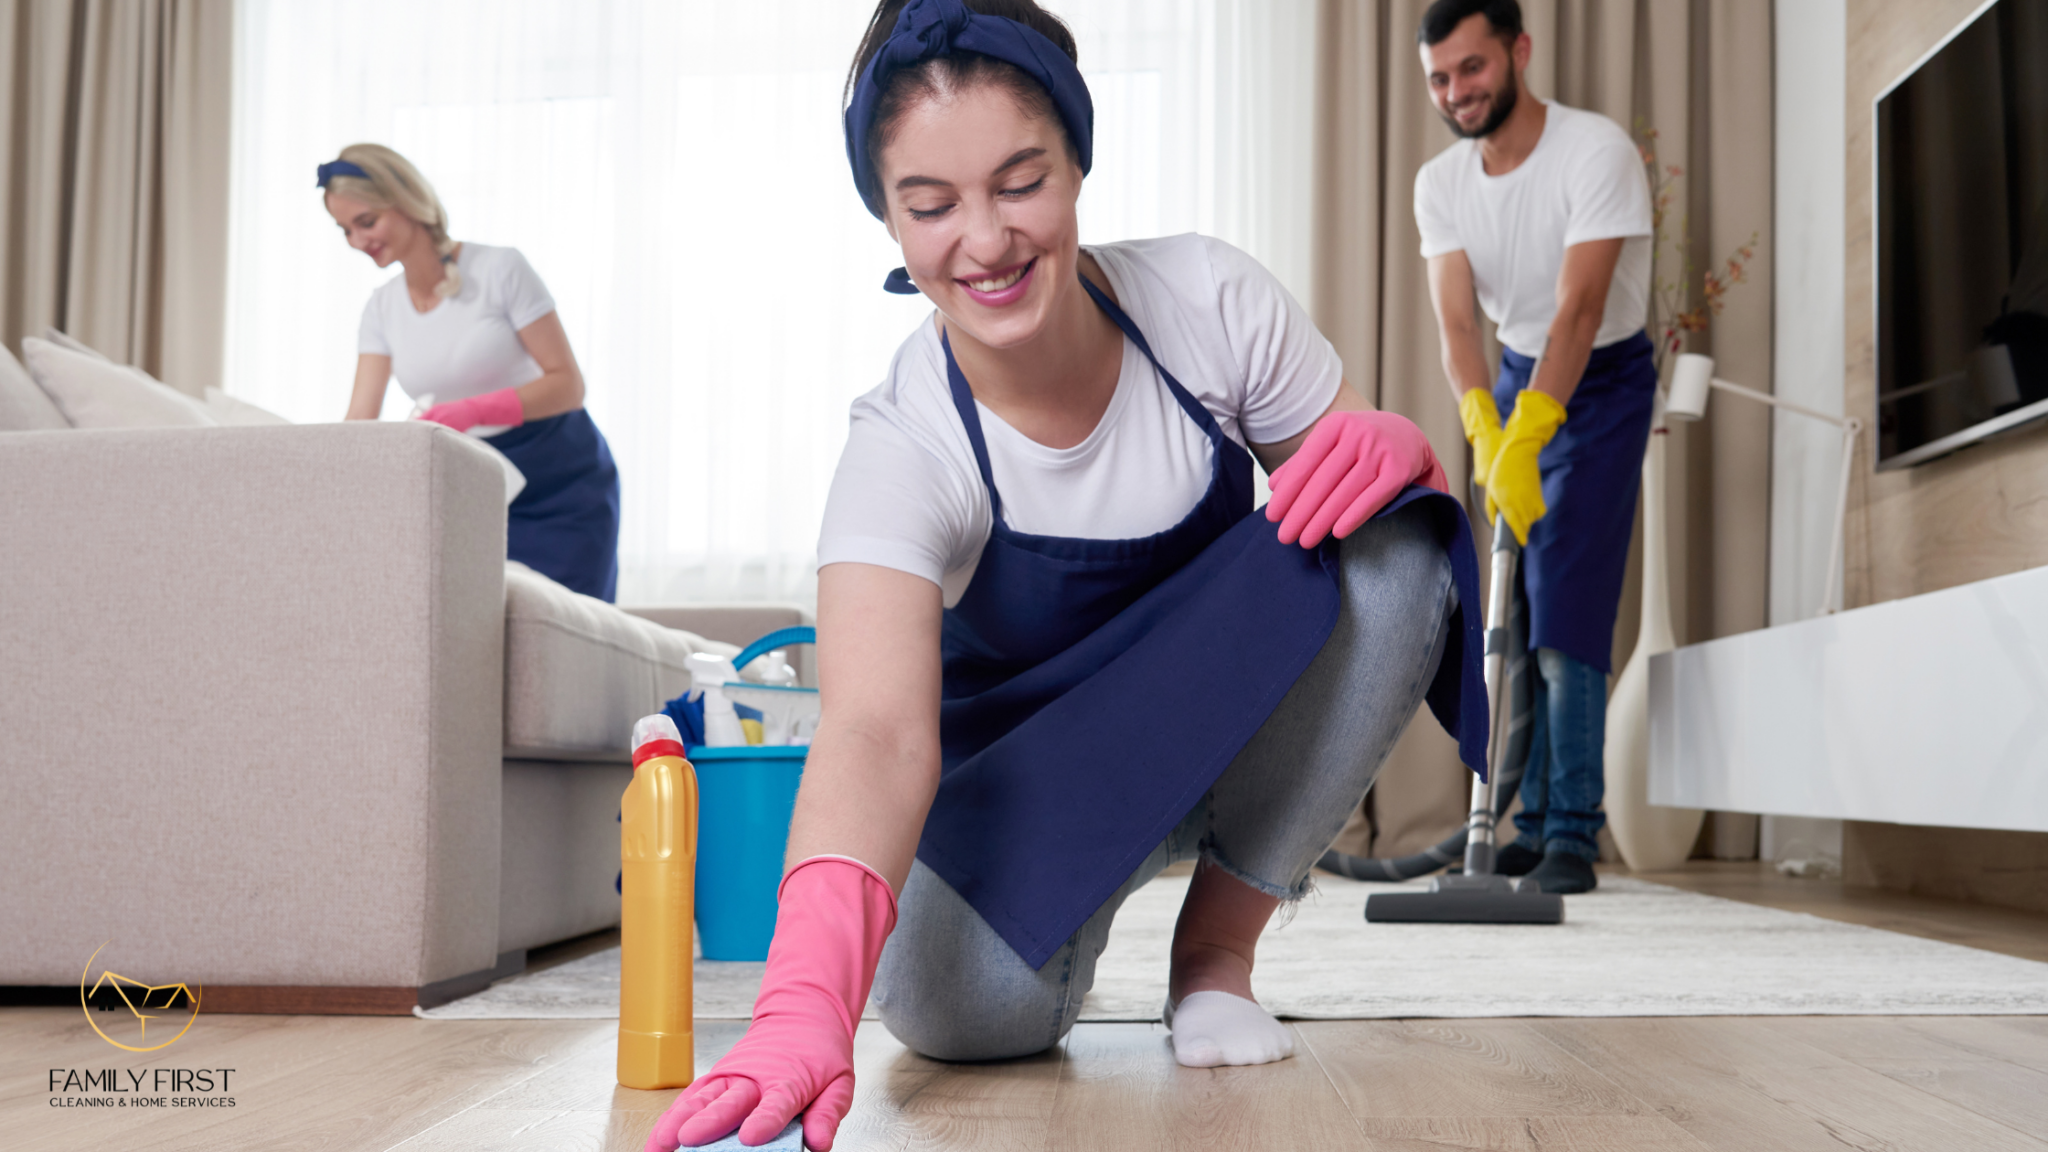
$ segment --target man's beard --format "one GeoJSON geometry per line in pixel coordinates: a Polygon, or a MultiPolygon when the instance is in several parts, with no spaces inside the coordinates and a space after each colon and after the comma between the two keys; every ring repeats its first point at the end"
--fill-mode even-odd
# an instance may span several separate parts
{"type": "Polygon", "coordinates": [[[1503,85],[1491,98],[1491,111],[1485,120],[1475,129],[1468,131],[1462,128],[1454,116],[1444,115],[1445,120],[1455,135],[1469,139],[1483,138],[1493,133],[1505,122],[1515,109],[1518,95],[1518,86],[1514,73],[1510,70],[1503,85]]]}

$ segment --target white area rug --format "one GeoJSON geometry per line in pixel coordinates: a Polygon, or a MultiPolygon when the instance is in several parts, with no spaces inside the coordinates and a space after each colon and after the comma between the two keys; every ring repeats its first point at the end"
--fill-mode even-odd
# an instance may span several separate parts
{"type": "MultiPolygon", "coordinates": [[[[1254,983],[1262,1004],[1279,1016],[1308,1019],[1430,1017],[1774,1015],[2048,1014],[2048,964],[1674,889],[1628,878],[1604,878],[1598,892],[1567,898],[1567,922],[1560,926],[1387,925],[1365,923],[1361,911],[1368,892],[1402,888],[1317,875],[1318,891],[1262,939],[1254,983]]],[[[1081,1017],[1085,1022],[1158,1020],[1165,992],[1169,941],[1188,878],[1164,877],[1136,892],[1120,913],[1081,1017]]],[[[618,954],[616,948],[550,969],[502,980],[484,992],[418,1014],[430,1019],[605,1018],[617,1016],[618,954]]],[[[759,983],[763,964],[698,961],[695,990],[698,1019],[746,1019],[759,983]]]]}

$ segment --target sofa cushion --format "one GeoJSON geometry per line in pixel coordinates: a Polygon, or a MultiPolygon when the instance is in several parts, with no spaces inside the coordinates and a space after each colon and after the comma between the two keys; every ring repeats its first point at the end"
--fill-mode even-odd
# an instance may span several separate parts
{"type": "Polygon", "coordinates": [[[204,404],[152,379],[145,373],[36,338],[23,339],[24,359],[35,382],[74,427],[100,429],[215,425],[204,404]]]}
{"type": "Polygon", "coordinates": [[[0,432],[68,429],[71,425],[56,406],[34,381],[22,363],[4,346],[0,346],[0,432]]]}
{"type": "Polygon", "coordinates": [[[291,421],[229,394],[217,387],[209,385],[204,390],[205,406],[214,421],[223,426],[270,426],[289,425],[291,421]]]}
{"type": "Polygon", "coordinates": [[[104,362],[113,363],[111,358],[53,326],[46,326],[42,337],[45,341],[104,362]]]}
{"type": "Polygon", "coordinates": [[[509,758],[630,761],[630,732],[635,719],[654,712],[688,687],[687,656],[702,650],[730,656],[739,649],[643,620],[602,601],[569,590],[521,564],[508,561],[506,574],[505,635],[505,755],[509,758]]]}

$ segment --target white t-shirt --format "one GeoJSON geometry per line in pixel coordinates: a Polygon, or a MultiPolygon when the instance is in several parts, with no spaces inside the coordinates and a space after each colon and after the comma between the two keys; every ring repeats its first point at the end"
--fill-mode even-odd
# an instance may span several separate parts
{"type": "Polygon", "coordinates": [[[422,314],[414,308],[402,273],[375,290],[365,307],[359,334],[359,353],[390,356],[395,378],[410,398],[431,394],[439,404],[531,383],[543,373],[518,339],[518,331],[555,310],[555,303],[541,280],[517,249],[463,242],[456,260],[464,278],[460,293],[422,314]]]}
{"type": "Polygon", "coordinates": [[[1550,101],[1542,136],[1528,157],[1515,169],[1498,177],[1485,174],[1478,139],[1462,139],[1426,163],[1417,175],[1413,202],[1425,259],[1463,249],[1470,264],[1479,301],[1506,346],[1533,359],[1543,354],[1557,305],[1557,285],[1565,249],[1581,242],[1626,237],[1611,283],[1594,347],[1607,346],[1644,328],[1647,318],[1653,240],[1651,203],[1641,155],[1626,133],[1607,117],[1550,101]]]}
{"type": "MultiPolygon", "coordinates": [[[[1343,378],[1336,351],[1276,279],[1248,255],[1219,240],[1191,234],[1089,248],[1122,305],[1168,371],[1215,417],[1225,435],[1239,443],[1275,443],[1301,433],[1328,409],[1343,378]]],[[[900,346],[885,382],[853,403],[849,438],[830,489],[819,546],[819,563],[862,562],[920,575],[940,585],[949,606],[964,592],[991,531],[990,505],[965,428],[951,398],[940,336],[928,318],[900,346]]],[[[1073,538],[1124,539],[1149,536],[1178,524],[1206,493],[1211,479],[1211,446],[1134,343],[1125,338],[1119,383],[1099,424],[1078,446],[1059,450],[1031,441],[982,404],[977,407],[1007,525],[1020,532],[1073,538]]]]}

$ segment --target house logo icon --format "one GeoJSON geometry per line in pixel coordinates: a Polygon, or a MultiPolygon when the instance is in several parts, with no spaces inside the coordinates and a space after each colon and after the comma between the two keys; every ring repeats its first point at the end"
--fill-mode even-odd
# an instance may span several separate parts
{"type": "Polygon", "coordinates": [[[150,985],[104,968],[95,977],[93,963],[106,946],[104,942],[89,959],[80,980],[80,1001],[89,1024],[99,1036],[113,1046],[132,1052],[149,1052],[168,1047],[184,1035],[198,1015],[200,988],[184,982],[150,985]],[[98,1016],[108,1017],[104,1027],[98,1016]]]}

